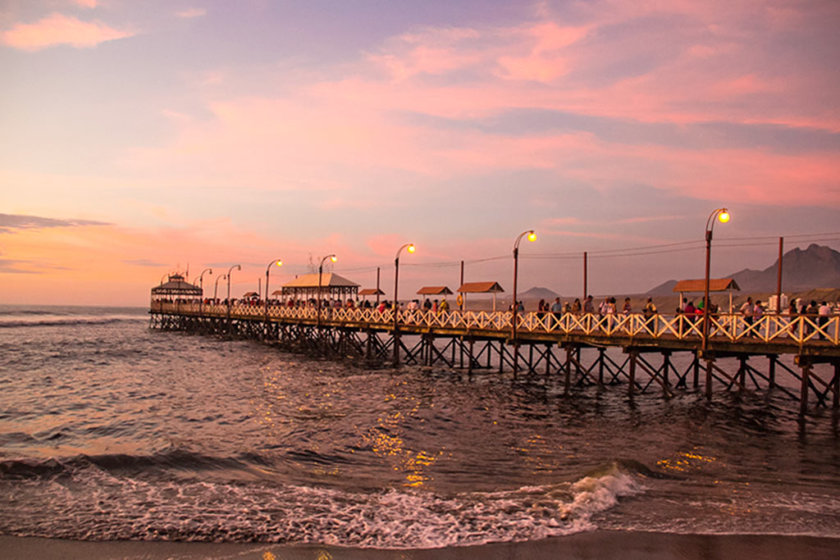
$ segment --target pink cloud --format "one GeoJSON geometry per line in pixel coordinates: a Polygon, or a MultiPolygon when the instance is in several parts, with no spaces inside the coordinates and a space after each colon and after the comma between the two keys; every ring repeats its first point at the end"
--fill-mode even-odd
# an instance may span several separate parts
{"type": "Polygon", "coordinates": [[[113,28],[101,22],[84,22],[76,18],[54,13],[33,24],[18,24],[8,30],[3,32],[0,38],[4,44],[17,49],[28,51],[36,51],[60,45],[68,45],[78,48],[92,48],[103,42],[124,38],[132,36],[133,32],[113,28]]]}
{"type": "Polygon", "coordinates": [[[207,12],[202,8],[191,8],[176,12],[176,17],[187,19],[191,19],[205,16],[207,12]]]}
{"type": "Polygon", "coordinates": [[[572,64],[567,48],[584,39],[591,29],[587,26],[577,27],[562,27],[551,21],[547,21],[521,30],[516,41],[518,47],[525,49],[529,52],[519,56],[502,55],[497,57],[497,63],[500,68],[498,75],[505,79],[534,81],[546,83],[552,83],[568,73],[572,64]]]}
{"type": "MultiPolygon", "coordinates": [[[[811,87],[813,71],[781,79],[773,73],[775,61],[755,48],[738,23],[747,19],[767,19],[764,11],[718,3],[711,7],[693,2],[676,2],[665,10],[649,4],[631,6],[622,2],[601,2],[576,26],[564,26],[559,18],[492,28],[424,29],[394,37],[353,64],[342,67],[338,79],[297,75],[282,96],[228,98],[207,103],[214,118],[193,121],[172,113],[175,133],[169,144],[133,152],[125,161],[135,169],[167,169],[172,177],[199,183],[230,183],[254,188],[330,192],[319,203],[322,209],[363,208],[371,204],[388,205],[391,199],[375,191],[387,180],[370,180],[371,174],[404,173],[429,181],[515,169],[539,169],[603,190],[627,183],[646,184],[690,196],[785,204],[799,201],[836,203],[837,170],[830,157],[814,153],[787,155],[747,149],[705,149],[611,141],[583,131],[493,132],[463,121],[491,118],[511,109],[523,108],[669,126],[709,122],[778,124],[784,126],[810,125],[822,130],[840,129],[835,101],[820,103],[804,94],[805,89],[828,99],[831,89],[811,87]],[[607,28],[652,14],[689,19],[696,36],[682,41],[682,27],[657,29],[656,42],[676,45],[674,52],[650,69],[597,82],[580,76],[580,69],[603,66],[605,56],[618,48],[631,60],[652,53],[643,33],[604,44],[607,28]]],[[[799,25],[796,19],[781,13],[770,18],[774,28],[799,25]]]]}

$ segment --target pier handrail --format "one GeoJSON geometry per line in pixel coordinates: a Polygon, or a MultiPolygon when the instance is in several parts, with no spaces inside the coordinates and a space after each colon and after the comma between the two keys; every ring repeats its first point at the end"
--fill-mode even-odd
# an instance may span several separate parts
{"type": "MultiPolygon", "coordinates": [[[[608,337],[664,339],[694,341],[702,341],[704,316],[657,314],[647,318],[641,313],[599,315],[567,313],[563,314],[528,312],[516,315],[517,331],[522,335],[530,334],[563,335],[583,334],[608,337]]],[[[782,343],[804,345],[814,344],[840,346],[840,314],[823,317],[802,314],[793,316],[768,314],[752,322],[740,314],[719,314],[710,317],[709,336],[711,341],[782,343]]],[[[398,320],[401,325],[423,329],[455,329],[472,332],[502,335],[511,329],[512,313],[508,311],[450,311],[400,310],[398,320]]],[[[393,324],[394,318],[391,308],[381,312],[371,308],[340,308],[322,312],[322,323],[334,326],[366,326],[386,328],[393,324]]],[[[155,313],[217,317],[227,317],[228,305],[152,301],[150,310],[155,313]]],[[[267,314],[270,320],[282,322],[302,322],[317,321],[318,312],[314,306],[290,307],[282,305],[269,305],[267,314]]],[[[263,306],[249,304],[235,304],[230,307],[230,318],[264,320],[266,312],[263,306]]]]}

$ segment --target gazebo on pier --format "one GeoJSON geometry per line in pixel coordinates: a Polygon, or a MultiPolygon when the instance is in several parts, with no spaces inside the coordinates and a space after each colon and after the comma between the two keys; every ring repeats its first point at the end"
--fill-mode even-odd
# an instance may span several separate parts
{"type": "MultiPolygon", "coordinates": [[[[338,299],[343,300],[349,298],[357,299],[359,289],[359,285],[335,273],[322,273],[321,278],[321,299],[338,299]]],[[[282,296],[305,300],[318,298],[319,278],[319,273],[312,273],[302,275],[282,286],[281,291],[282,296]]]]}
{"type": "Polygon", "coordinates": [[[152,301],[179,301],[183,300],[190,301],[196,301],[202,298],[203,293],[201,288],[187,282],[183,275],[175,273],[168,276],[168,281],[157,286],[151,289],[151,297],[152,301]]]}

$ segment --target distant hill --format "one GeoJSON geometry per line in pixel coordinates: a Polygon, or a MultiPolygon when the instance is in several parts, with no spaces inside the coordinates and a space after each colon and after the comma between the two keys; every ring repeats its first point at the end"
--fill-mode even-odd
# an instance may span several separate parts
{"type": "Polygon", "coordinates": [[[543,299],[547,301],[552,300],[560,295],[549,289],[542,287],[534,287],[522,293],[517,295],[517,299],[528,300],[538,300],[543,299]]]}
{"type": "MultiPolygon", "coordinates": [[[[783,259],[782,273],[783,289],[787,291],[800,291],[815,288],[833,288],[840,287],[840,253],[828,247],[812,244],[805,251],[797,248],[784,254],[783,259]]],[[[775,292],[777,283],[778,265],[778,259],[772,266],[760,271],[745,269],[731,275],[741,287],[742,291],[751,292],[775,292]]]]}
{"type": "Polygon", "coordinates": [[[676,280],[669,280],[655,287],[648,291],[645,295],[654,296],[669,296],[674,294],[673,289],[677,282],[676,280]]]}
{"type": "MultiPolygon", "coordinates": [[[[804,291],[817,288],[840,288],[840,252],[834,250],[829,247],[812,244],[805,250],[797,248],[783,254],[782,276],[783,290],[787,292],[804,291]]],[[[745,269],[735,273],[723,276],[734,278],[740,287],[742,293],[771,293],[776,291],[778,268],[778,259],[773,265],[763,270],[745,269]]],[[[677,280],[670,280],[651,289],[646,295],[659,296],[671,295],[677,280]]]]}

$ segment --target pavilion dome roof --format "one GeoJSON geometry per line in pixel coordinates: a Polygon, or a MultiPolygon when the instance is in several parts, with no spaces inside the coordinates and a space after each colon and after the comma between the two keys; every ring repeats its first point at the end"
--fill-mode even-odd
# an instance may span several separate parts
{"type": "Polygon", "coordinates": [[[168,295],[191,296],[201,296],[203,292],[201,288],[187,282],[183,276],[179,274],[173,274],[168,276],[168,281],[152,288],[151,291],[152,295],[168,295]]]}

